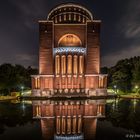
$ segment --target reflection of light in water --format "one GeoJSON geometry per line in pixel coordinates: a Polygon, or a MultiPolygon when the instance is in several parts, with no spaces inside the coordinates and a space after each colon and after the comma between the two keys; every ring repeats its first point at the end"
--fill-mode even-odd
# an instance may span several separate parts
{"type": "Polygon", "coordinates": [[[133,99],[133,107],[135,113],[136,103],[137,105],[137,99],[133,99]]]}
{"type": "Polygon", "coordinates": [[[55,135],[54,138],[54,140],[84,140],[84,136],[82,134],[80,135],[75,135],[63,136],[59,136],[55,135]]]}
{"type": "Polygon", "coordinates": [[[33,102],[33,114],[34,118],[38,118],[41,119],[41,125],[42,133],[44,140],[48,139],[63,140],[78,140],[87,139],[92,140],[95,138],[96,130],[97,118],[103,118],[105,114],[105,100],[84,100],[80,101],[72,100],[74,101],[68,100],[66,101],[39,101],[33,102]]]}
{"type": "Polygon", "coordinates": [[[76,116],[73,116],[72,122],[73,130],[72,128],[72,133],[75,134],[76,132],[76,116]]]}
{"type": "Polygon", "coordinates": [[[78,131],[79,135],[81,132],[82,124],[82,120],[81,116],[78,116],[78,131]]]}
{"type": "Polygon", "coordinates": [[[65,116],[62,116],[62,134],[65,134],[66,130],[66,121],[65,116]]]}
{"type": "Polygon", "coordinates": [[[67,134],[71,134],[71,116],[68,116],[67,121],[67,134]]]}
{"type": "Polygon", "coordinates": [[[25,109],[25,102],[23,100],[22,103],[21,107],[24,111],[25,109]]]}
{"type": "Polygon", "coordinates": [[[25,116],[25,108],[26,110],[25,102],[23,100],[22,103],[21,107],[23,112],[22,116],[25,116]]]}
{"type": "Polygon", "coordinates": [[[57,132],[55,132],[59,135],[61,130],[60,129],[60,116],[57,116],[56,120],[57,132]]]}

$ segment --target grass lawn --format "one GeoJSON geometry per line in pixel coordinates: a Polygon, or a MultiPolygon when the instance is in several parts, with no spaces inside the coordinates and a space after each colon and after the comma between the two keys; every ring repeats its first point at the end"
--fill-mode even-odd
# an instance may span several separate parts
{"type": "Polygon", "coordinates": [[[131,98],[140,99],[140,94],[134,93],[129,93],[126,95],[119,95],[119,97],[124,98],[131,98]]]}
{"type": "Polygon", "coordinates": [[[6,100],[17,99],[17,97],[13,96],[0,96],[0,101],[6,100]]]}

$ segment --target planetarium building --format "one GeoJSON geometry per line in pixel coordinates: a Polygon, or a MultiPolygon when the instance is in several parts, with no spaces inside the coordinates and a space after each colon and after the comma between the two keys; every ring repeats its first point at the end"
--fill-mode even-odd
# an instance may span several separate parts
{"type": "Polygon", "coordinates": [[[94,96],[107,95],[107,89],[106,91],[107,83],[107,75],[100,74],[100,29],[101,21],[95,19],[91,12],[83,6],[71,3],[63,4],[58,6],[51,10],[48,15],[47,19],[39,21],[39,75],[32,75],[32,92],[33,96],[60,96],[58,97],[65,96],[94,96]]]}

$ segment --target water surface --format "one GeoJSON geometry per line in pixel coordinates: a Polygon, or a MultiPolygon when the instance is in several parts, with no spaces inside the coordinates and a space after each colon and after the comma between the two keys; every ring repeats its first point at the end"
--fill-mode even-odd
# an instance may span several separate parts
{"type": "Polygon", "coordinates": [[[84,139],[93,140],[113,140],[136,139],[140,139],[140,100],[126,100],[118,99],[116,100],[80,100],[54,101],[50,100],[42,101],[18,101],[0,102],[0,140],[12,140],[10,139],[17,140],[41,140],[45,139],[48,140],[59,139],[63,140],[67,139],[80,140],[84,139]]]}

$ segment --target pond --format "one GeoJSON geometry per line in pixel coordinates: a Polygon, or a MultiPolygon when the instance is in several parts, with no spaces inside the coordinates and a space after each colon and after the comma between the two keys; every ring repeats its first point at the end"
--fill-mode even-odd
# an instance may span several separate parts
{"type": "Polygon", "coordinates": [[[0,140],[54,140],[99,140],[111,140],[140,139],[140,100],[135,100],[137,99],[131,100],[122,99],[106,100],[102,99],[102,100],[56,100],[20,101],[14,101],[0,102],[0,140]]]}

